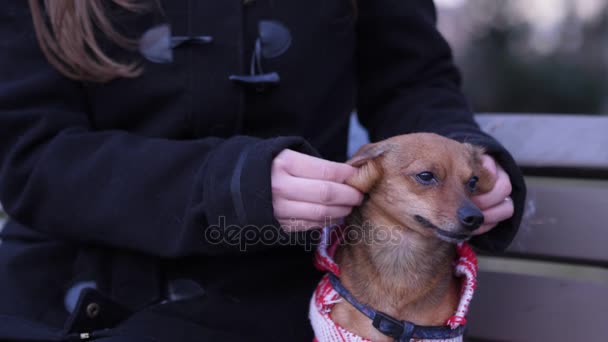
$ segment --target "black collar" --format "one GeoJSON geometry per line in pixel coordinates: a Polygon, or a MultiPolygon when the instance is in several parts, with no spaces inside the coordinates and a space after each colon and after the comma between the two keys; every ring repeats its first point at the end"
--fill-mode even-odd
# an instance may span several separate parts
{"type": "Polygon", "coordinates": [[[464,334],[465,326],[461,325],[455,329],[452,329],[448,326],[418,326],[411,322],[398,320],[384,313],[375,310],[366,305],[359,302],[353,296],[343,285],[337,276],[330,272],[329,277],[330,282],[335,291],[358,310],[373,321],[373,326],[379,331],[387,336],[395,338],[395,341],[402,342],[409,342],[412,338],[419,339],[436,339],[438,340],[455,338],[464,334]]]}

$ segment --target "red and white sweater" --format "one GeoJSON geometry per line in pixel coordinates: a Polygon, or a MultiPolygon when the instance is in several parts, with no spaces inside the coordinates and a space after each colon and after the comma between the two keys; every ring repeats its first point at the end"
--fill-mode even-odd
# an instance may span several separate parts
{"type": "MultiPolygon", "coordinates": [[[[367,342],[368,340],[352,333],[337,324],[331,319],[330,314],[333,306],[342,299],[332,286],[326,274],[317,286],[310,303],[309,316],[315,335],[315,342],[367,342]]],[[[466,314],[476,286],[476,279],[478,267],[475,253],[467,243],[461,243],[456,246],[459,257],[455,264],[455,276],[463,277],[461,294],[461,298],[455,314],[448,319],[445,324],[454,329],[466,323],[466,314]]],[[[316,252],[315,259],[315,266],[321,270],[340,276],[340,269],[333,259],[336,250],[341,240],[341,230],[326,226],[323,230],[323,239],[316,252]]],[[[412,339],[411,342],[462,342],[462,335],[456,338],[441,340],[428,340],[412,339]]]]}

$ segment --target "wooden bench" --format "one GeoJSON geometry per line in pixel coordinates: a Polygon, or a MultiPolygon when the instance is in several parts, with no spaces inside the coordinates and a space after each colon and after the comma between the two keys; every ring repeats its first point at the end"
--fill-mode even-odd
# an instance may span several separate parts
{"type": "Polygon", "coordinates": [[[529,193],[524,222],[518,235],[504,256],[480,256],[479,288],[471,308],[469,335],[474,341],[607,341],[608,303],[608,117],[536,115],[480,115],[476,118],[484,130],[494,136],[509,149],[524,172],[529,193]]]}

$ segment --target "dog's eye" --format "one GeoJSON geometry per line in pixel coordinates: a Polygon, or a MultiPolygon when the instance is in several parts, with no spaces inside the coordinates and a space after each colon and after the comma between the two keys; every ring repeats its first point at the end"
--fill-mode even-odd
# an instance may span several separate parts
{"type": "Polygon", "coordinates": [[[420,184],[427,185],[431,185],[436,183],[437,181],[434,174],[432,172],[426,171],[420,173],[416,175],[416,179],[420,184]]]}
{"type": "Polygon", "coordinates": [[[470,178],[467,184],[468,187],[470,191],[475,191],[477,186],[478,178],[479,177],[474,176],[470,178]]]}

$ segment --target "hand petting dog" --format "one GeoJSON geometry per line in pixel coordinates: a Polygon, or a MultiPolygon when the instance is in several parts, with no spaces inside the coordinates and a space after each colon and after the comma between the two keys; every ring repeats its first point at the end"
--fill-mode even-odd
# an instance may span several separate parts
{"type": "Polygon", "coordinates": [[[274,158],[271,171],[271,182],[274,214],[283,229],[287,232],[301,231],[319,228],[329,225],[351,213],[353,207],[360,205],[363,199],[363,194],[351,186],[344,184],[345,180],[355,174],[356,169],[349,165],[325,160],[290,150],[286,148],[274,158]]]}
{"type": "Polygon", "coordinates": [[[485,233],[493,228],[502,221],[508,219],[513,216],[514,210],[514,205],[510,195],[512,190],[512,186],[508,175],[502,167],[489,155],[483,155],[482,159],[483,167],[488,170],[495,184],[493,188],[487,193],[472,197],[472,202],[480,208],[484,216],[484,224],[473,234],[477,235],[485,233]]]}
{"type": "MultiPolygon", "coordinates": [[[[276,156],[272,165],[271,178],[274,214],[284,230],[288,232],[316,229],[335,222],[350,214],[353,207],[361,204],[364,196],[359,191],[343,182],[355,173],[355,168],[346,164],[329,161],[286,149],[276,156]]],[[[512,188],[508,175],[500,165],[489,155],[483,155],[483,165],[495,181],[495,185],[490,192],[473,197],[473,202],[482,210],[485,219],[483,225],[475,231],[476,235],[486,233],[502,221],[510,218],[514,212],[514,206],[510,196],[512,188]]]]}

